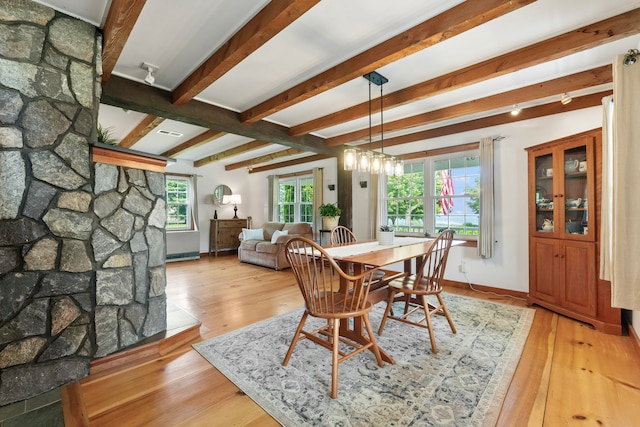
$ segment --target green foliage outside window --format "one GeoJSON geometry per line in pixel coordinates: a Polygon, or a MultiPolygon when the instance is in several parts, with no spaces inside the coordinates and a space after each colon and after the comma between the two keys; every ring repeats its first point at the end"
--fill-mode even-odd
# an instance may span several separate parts
{"type": "Polygon", "coordinates": [[[167,178],[166,183],[167,220],[166,229],[186,229],[190,227],[189,204],[189,180],[182,178],[167,178]]]}
{"type": "Polygon", "coordinates": [[[422,232],[424,229],[424,163],[412,163],[410,164],[405,164],[405,173],[401,176],[392,176],[388,177],[387,190],[387,225],[391,226],[395,231],[406,232],[422,232]]]}
{"type": "Polygon", "coordinates": [[[298,177],[296,178],[280,180],[279,184],[278,207],[278,221],[287,223],[300,222],[306,222],[312,224],[313,220],[313,214],[312,210],[313,202],[313,179],[310,177],[298,177]]]}
{"type": "Polygon", "coordinates": [[[479,191],[480,173],[478,156],[463,156],[433,161],[432,177],[425,176],[425,162],[406,163],[404,175],[399,177],[393,176],[387,177],[387,224],[397,232],[418,232],[433,231],[437,233],[450,227],[458,235],[474,236],[478,235],[479,213],[479,191]],[[453,204],[449,211],[444,212],[442,204],[443,171],[450,172],[453,193],[446,196],[453,204]],[[424,188],[430,188],[427,193],[424,188]]]}

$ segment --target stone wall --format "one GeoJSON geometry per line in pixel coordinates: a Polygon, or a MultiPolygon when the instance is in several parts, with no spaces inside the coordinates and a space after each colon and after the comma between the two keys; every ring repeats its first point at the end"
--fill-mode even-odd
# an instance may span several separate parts
{"type": "Polygon", "coordinates": [[[95,140],[100,91],[100,64],[101,38],[95,27],[27,0],[0,0],[0,406],[27,399],[86,376],[92,359],[121,350],[165,329],[164,212],[164,174],[92,163],[90,145],[95,140]]]}
{"type": "Polygon", "coordinates": [[[95,193],[94,210],[99,222],[92,234],[91,241],[96,263],[96,307],[95,312],[96,356],[101,357],[132,345],[143,339],[166,329],[165,225],[166,221],[164,174],[97,163],[95,167],[95,193]]]}

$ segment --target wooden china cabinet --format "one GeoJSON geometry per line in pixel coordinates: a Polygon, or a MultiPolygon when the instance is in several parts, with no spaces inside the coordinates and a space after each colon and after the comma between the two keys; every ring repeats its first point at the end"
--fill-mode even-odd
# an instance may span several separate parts
{"type": "Polygon", "coordinates": [[[528,154],[529,264],[529,303],[536,304],[592,325],[599,331],[621,335],[621,310],[610,307],[611,293],[610,282],[599,279],[599,229],[601,178],[601,128],[527,148],[528,154]]]}

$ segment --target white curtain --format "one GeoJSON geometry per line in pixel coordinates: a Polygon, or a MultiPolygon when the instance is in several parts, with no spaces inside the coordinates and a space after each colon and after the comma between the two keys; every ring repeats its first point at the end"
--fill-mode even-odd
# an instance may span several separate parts
{"type": "Polygon", "coordinates": [[[190,184],[191,192],[190,196],[192,201],[193,201],[192,206],[192,212],[193,230],[199,230],[198,213],[198,203],[197,180],[197,175],[190,175],[190,184]]]}
{"type": "Polygon", "coordinates": [[[313,207],[312,207],[314,215],[313,216],[313,230],[315,239],[319,239],[319,231],[321,228],[321,223],[322,219],[319,214],[319,208],[323,201],[323,168],[313,168],[313,207]]]}
{"type": "Polygon", "coordinates": [[[601,202],[600,246],[600,279],[611,281],[611,258],[612,236],[611,230],[612,222],[612,210],[613,202],[612,198],[613,194],[612,190],[613,180],[613,117],[613,96],[607,96],[602,99],[603,112],[602,131],[602,179],[601,202]]]}
{"type": "Polygon", "coordinates": [[[491,258],[493,254],[494,242],[494,149],[494,142],[493,137],[485,137],[480,140],[479,148],[480,154],[480,214],[478,243],[477,241],[478,254],[483,258],[491,258]]]}
{"type": "Polygon", "coordinates": [[[277,175],[270,175],[267,177],[268,183],[268,195],[267,199],[268,207],[268,221],[277,221],[278,204],[278,200],[279,180],[277,175]]]}
{"type": "Polygon", "coordinates": [[[613,114],[613,178],[612,237],[611,260],[612,306],[633,310],[640,310],[640,264],[637,259],[640,252],[640,222],[637,217],[640,210],[640,199],[635,187],[640,181],[640,123],[638,119],[640,115],[640,63],[627,66],[623,65],[624,55],[619,55],[613,65],[614,95],[615,108],[613,114]]]}

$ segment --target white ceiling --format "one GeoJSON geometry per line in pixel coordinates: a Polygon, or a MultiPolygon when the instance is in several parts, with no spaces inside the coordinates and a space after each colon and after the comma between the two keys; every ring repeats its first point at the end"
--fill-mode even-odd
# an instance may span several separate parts
{"type": "MultiPolygon", "coordinates": [[[[458,0],[323,0],[198,95],[195,99],[238,112],[246,110],[393,36],[462,2],[458,0]]],[[[113,74],[142,83],[146,73],[140,66],[143,61],[158,66],[155,86],[171,91],[268,3],[264,0],[148,0],[116,64],[113,74]]],[[[422,82],[639,7],[640,0],[540,0],[379,69],[389,81],[384,87],[385,94],[422,82]]],[[[389,121],[465,102],[609,64],[615,56],[640,46],[640,34],[552,61],[395,108],[385,109],[384,118],[389,121]]],[[[363,78],[357,78],[269,116],[265,120],[289,127],[368,100],[368,82],[363,78]]],[[[166,119],[158,128],[185,134],[180,138],[150,133],[131,148],[158,155],[203,132],[203,128],[166,119]]],[[[110,6],[110,0],[49,0],[39,2],[97,25],[103,26],[110,6]]],[[[117,141],[127,135],[146,115],[102,104],[98,122],[113,129],[117,141]]],[[[182,153],[177,159],[195,160],[247,142],[249,138],[233,135],[227,135],[208,144],[182,153]]],[[[324,138],[367,127],[368,117],[313,132],[324,138]]],[[[278,145],[223,160],[226,165],[286,148],[278,145]]],[[[429,128],[508,111],[509,105],[498,111],[489,111],[423,127],[429,128]]],[[[599,86],[571,94],[575,96],[611,88],[599,86]]],[[[522,107],[550,102],[547,98],[533,100],[522,107]]],[[[389,152],[402,153],[402,146],[395,146],[389,152]]]]}

